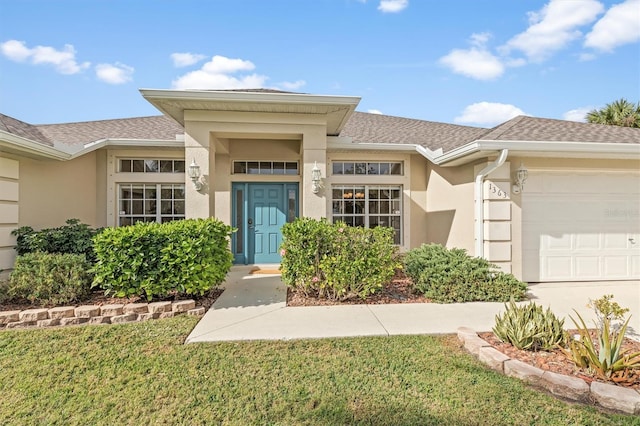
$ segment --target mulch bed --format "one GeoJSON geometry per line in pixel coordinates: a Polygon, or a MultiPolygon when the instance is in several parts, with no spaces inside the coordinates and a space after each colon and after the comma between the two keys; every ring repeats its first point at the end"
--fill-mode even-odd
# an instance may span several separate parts
{"type": "MultiPolygon", "coordinates": [[[[96,305],[100,306],[110,304],[145,303],[149,301],[144,298],[139,296],[124,298],[106,296],[103,291],[95,291],[86,299],[73,303],[68,304],[69,306],[86,305],[96,305]]],[[[174,301],[191,299],[196,301],[196,306],[203,306],[207,310],[223,292],[225,288],[215,288],[203,296],[191,296],[169,297],[153,299],[152,302],[163,301],[174,301]]],[[[28,302],[22,303],[6,303],[0,304],[0,311],[23,310],[37,308],[51,308],[55,305],[48,306],[36,305],[28,302]]]]}

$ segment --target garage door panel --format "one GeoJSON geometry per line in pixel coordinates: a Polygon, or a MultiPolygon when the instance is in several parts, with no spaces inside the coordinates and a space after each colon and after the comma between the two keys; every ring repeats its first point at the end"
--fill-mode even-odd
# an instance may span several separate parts
{"type": "Polygon", "coordinates": [[[531,172],[522,196],[523,268],[523,279],[530,282],[563,280],[570,281],[620,279],[640,279],[640,173],[573,173],[531,172]]]}

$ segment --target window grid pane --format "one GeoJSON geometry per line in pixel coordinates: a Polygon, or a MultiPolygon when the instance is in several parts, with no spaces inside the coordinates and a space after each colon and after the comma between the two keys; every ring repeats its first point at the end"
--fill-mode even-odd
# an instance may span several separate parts
{"type": "Polygon", "coordinates": [[[119,172],[124,173],[185,173],[185,160],[159,159],[119,159],[119,172]]]}
{"type": "Polygon", "coordinates": [[[366,162],[368,163],[360,162],[332,162],[332,173],[335,175],[403,175],[403,162],[366,162]]]}
{"type": "Polygon", "coordinates": [[[185,218],[185,191],[184,184],[119,184],[118,199],[118,222],[119,226],[131,225],[137,222],[157,222],[162,223],[185,218]]]}
{"type": "Polygon", "coordinates": [[[232,169],[234,174],[250,174],[273,175],[299,175],[299,169],[298,162],[268,161],[233,161],[233,165],[232,169]]]}
{"type": "Polygon", "coordinates": [[[331,187],[333,222],[342,221],[351,226],[360,226],[370,228],[382,226],[394,228],[394,243],[398,245],[402,244],[401,195],[401,188],[397,186],[373,186],[351,185],[339,185],[331,187]]]}

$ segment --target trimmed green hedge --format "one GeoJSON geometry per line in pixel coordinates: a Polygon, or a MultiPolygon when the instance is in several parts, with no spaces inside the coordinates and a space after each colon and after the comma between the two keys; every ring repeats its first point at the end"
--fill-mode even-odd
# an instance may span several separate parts
{"type": "Polygon", "coordinates": [[[383,285],[393,277],[397,264],[395,257],[396,247],[393,243],[393,232],[392,228],[380,227],[370,229],[350,227],[343,223],[330,224],[326,219],[318,220],[302,218],[290,223],[285,224],[283,228],[283,243],[281,247],[282,260],[281,264],[282,278],[286,285],[302,291],[306,294],[337,300],[344,300],[355,297],[364,298],[382,289],[383,285]]]}
{"type": "Polygon", "coordinates": [[[86,224],[82,223],[77,219],[68,219],[63,226],[55,228],[47,228],[36,232],[31,226],[25,226],[15,229],[10,233],[16,237],[16,244],[15,249],[19,255],[36,252],[79,254],[84,254],[87,259],[92,262],[95,260],[93,249],[93,237],[103,229],[92,229],[86,224]]]}
{"type": "Polygon", "coordinates": [[[150,300],[154,297],[162,297],[173,293],[202,295],[223,281],[232,264],[232,255],[229,248],[229,238],[233,229],[214,218],[175,221],[163,224],[151,223],[140,223],[130,226],[106,229],[94,238],[97,261],[93,270],[95,274],[93,286],[103,288],[107,294],[113,294],[119,297],[135,295],[144,295],[150,300]]]}
{"type": "Polygon", "coordinates": [[[506,302],[512,299],[521,301],[524,297],[528,286],[511,275],[501,271],[494,265],[484,259],[469,256],[464,249],[449,249],[437,244],[425,244],[420,247],[409,251],[405,257],[405,269],[408,276],[412,279],[416,290],[436,302],[446,303],[482,301],[506,302]]]}
{"type": "Polygon", "coordinates": [[[17,301],[25,300],[38,305],[57,305],[81,301],[90,294],[91,275],[88,271],[90,266],[84,255],[35,252],[18,256],[6,287],[6,299],[17,301]]]}

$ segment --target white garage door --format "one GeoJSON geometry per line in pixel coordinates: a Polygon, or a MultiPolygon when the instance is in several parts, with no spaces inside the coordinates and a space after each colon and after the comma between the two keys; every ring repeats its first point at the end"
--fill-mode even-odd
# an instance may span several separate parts
{"type": "Polygon", "coordinates": [[[523,192],[522,210],[523,254],[523,280],[530,282],[559,281],[614,280],[640,279],[640,175],[636,173],[530,173],[523,192]]]}

